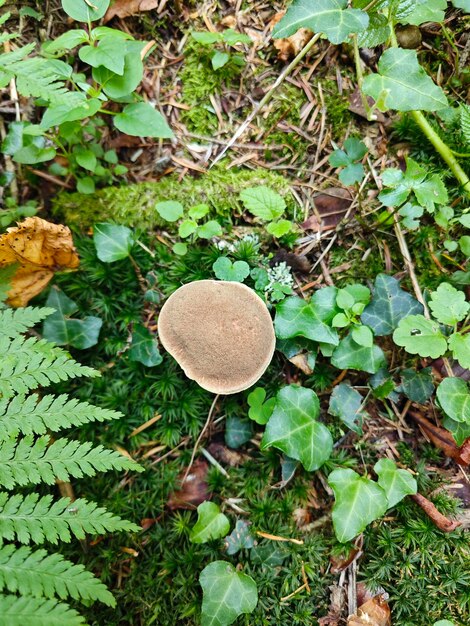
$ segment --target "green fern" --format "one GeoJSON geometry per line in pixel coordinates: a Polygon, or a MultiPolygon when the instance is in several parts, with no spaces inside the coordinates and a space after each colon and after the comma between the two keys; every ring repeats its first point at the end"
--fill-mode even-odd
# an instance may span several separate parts
{"type": "Polygon", "coordinates": [[[466,143],[470,145],[470,106],[465,104],[460,104],[460,121],[461,131],[466,143]]]}
{"type": "Polygon", "coordinates": [[[6,626],[80,626],[85,624],[84,619],[73,609],[69,608],[66,604],[57,602],[53,600],[46,600],[33,598],[19,597],[11,595],[0,595],[0,609],[1,623],[6,626]]]}
{"type": "MultiPolygon", "coordinates": [[[[15,310],[0,309],[0,483],[3,489],[26,488],[40,483],[53,484],[57,481],[67,481],[72,477],[94,476],[98,471],[119,470],[142,470],[134,461],[112,450],[64,438],[53,441],[48,433],[94,421],[104,421],[121,418],[121,413],[92,406],[66,396],[27,394],[32,389],[78,376],[99,376],[99,372],[76,363],[66,351],[42,339],[24,335],[29,328],[52,313],[52,309],[29,307],[15,310]]],[[[0,490],[0,592],[6,590],[16,595],[0,595],[0,624],[11,626],[73,626],[83,624],[83,619],[77,612],[54,598],[90,601],[98,600],[110,606],[115,606],[113,597],[103,584],[82,566],[71,563],[58,554],[48,554],[43,548],[35,551],[15,544],[70,542],[75,537],[82,540],[87,533],[96,534],[118,531],[139,531],[140,527],[85,499],[72,501],[68,498],[53,499],[53,495],[41,495],[34,492],[11,493],[0,490]]]]}
{"type": "Polygon", "coordinates": [[[39,437],[36,441],[31,435],[22,439],[5,441],[0,448],[0,484],[6,489],[11,489],[16,485],[36,484],[42,482],[53,485],[56,480],[67,482],[72,477],[94,476],[98,471],[119,470],[144,470],[136,462],[114,451],[105,449],[101,446],[94,447],[89,442],[81,444],[74,440],[60,439],[51,444],[48,436],[39,437]]]}
{"type": "Polygon", "coordinates": [[[100,422],[118,419],[123,416],[119,412],[94,406],[86,402],[80,402],[76,399],[70,399],[65,395],[56,396],[46,395],[39,400],[39,396],[34,393],[29,396],[19,395],[11,399],[0,400],[0,420],[1,426],[0,439],[9,439],[12,435],[16,436],[20,433],[27,435],[32,434],[44,434],[48,430],[56,432],[64,428],[82,425],[89,422],[96,421],[100,422]]]}
{"type": "Polygon", "coordinates": [[[65,599],[69,596],[77,600],[98,600],[109,606],[114,607],[116,603],[114,598],[103,583],[81,565],[72,563],[59,554],[48,555],[44,548],[34,551],[24,545],[19,548],[10,544],[0,548],[0,591],[8,590],[9,592],[40,597],[65,599]]]}

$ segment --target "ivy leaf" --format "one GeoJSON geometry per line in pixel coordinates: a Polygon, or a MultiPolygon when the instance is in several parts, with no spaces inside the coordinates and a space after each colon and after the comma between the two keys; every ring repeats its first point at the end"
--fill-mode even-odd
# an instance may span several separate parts
{"type": "Polygon", "coordinates": [[[408,470],[398,469],[395,463],[391,460],[386,458],[381,458],[374,466],[374,470],[378,477],[379,486],[384,490],[388,503],[388,508],[394,507],[399,502],[407,495],[417,494],[417,484],[415,479],[408,470]]]}
{"type": "Polygon", "coordinates": [[[240,418],[236,416],[227,417],[225,424],[225,443],[231,448],[236,449],[251,439],[253,433],[251,424],[248,420],[240,418]]]}
{"type": "Polygon", "coordinates": [[[328,412],[340,419],[352,430],[358,434],[362,434],[362,424],[364,420],[369,415],[363,409],[363,399],[360,393],[346,383],[341,383],[334,388],[330,398],[328,412]]]}
{"type": "Polygon", "coordinates": [[[350,334],[343,339],[335,349],[331,358],[331,364],[339,369],[349,369],[367,372],[373,374],[386,364],[385,355],[379,346],[375,345],[368,347],[362,346],[356,343],[350,334]]]}
{"type": "Polygon", "coordinates": [[[215,261],[212,268],[216,276],[219,280],[235,282],[243,282],[248,277],[250,270],[248,263],[244,261],[237,261],[233,263],[228,257],[222,256],[215,261]]]}
{"type": "Polygon", "coordinates": [[[381,104],[380,110],[385,111],[391,109],[401,111],[411,111],[415,110],[434,111],[448,107],[448,101],[442,89],[436,85],[420,64],[415,50],[407,50],[399,48],[392,48],[385,51],[380,58],[378,65],[378,73],[371,74],[365,77],[363,84],[363,92],[367,95],[373,97],[376,102],[381,104]]]}
{"type": "Polygon", "coordinates": [[[199,544],[223,537],[230,531],[230,523],[228,519],[220,510],[217,504],[209,501],[205,501],[197,507],[198,518],[190,533],[189,539],[193,543],[199,544]]]}
{"type": "Polygon", "coordinates": [[[170,222],[174,222],[183,217],[184,212],[184,208],[182,204],[178,201],[168,200],[170,201],[165,201],[159,202],[155,204],[155,209],[162,218],[166,221],[170,222]]]}
{"type": "Polygon", "coordinates": [[[258,595],[256,583],[251,577],[238,571],[230,563],[222,561],[215,561],[206,566],[200,575],[199,580],[203,591],[202,614],[201,626],[228,626],[234,622],[239,615],[252,612],[256,607],[258,600],[258,595]]]}
{"type": "Polygon", "coordinates": [[[470,424],[462,422],[458,422],[454,420],[447,416],[444,416],[444,419],[442,419],[442,423],[445,428],[452,433],[452,435],[457,445],[459,446],[463,445],[466,440],[470,437],[470,424]]]}
{"type": "Polygon", "coordinates": [[[453,326],[458,322],[464,319],[470,309],[470,305],[466,300],[465,294],[448,283],[443,282],[439,285],[436,291],[432,292],[429,303],[429,307],[432,312],[434,318],[438,320],[440,323],[453,326]]]}
{"type": "Polygon", "coordinates": [[[317,396],[312,390],[294,385],[290,385],[281,389],[277,395],[275,408],[267,425],[261,444],[261,449],[265,449],[271,446],[276,447],[292,458],[300,461],[308,472],[318,469],[329,457],[332,451],[333,441],[331,434],[325,425],[317,421],[320,410],[320,404],[317,396]]]}
{"type": "Polygon", "coordinates": [[[48,316],[43,325],[43,335],[46,340],[54,343],[59,346],[68,345],[80,349],[86,349],[97,344],[100,330],[102,325],[102,320],[97,317],[87,316],[83,320],[70,318],[71,316],[78,311],[78,307],[75,302],[66,296],[63,292],[56,288],[52,288],[45,305],[52,308],[56,311],[48,316]]]}
{"type": "Polygon", "coordinates": [[[114,262],[128,257],[134,243],[133,233],[128,227],[107,223],[99,223],[94,226],[93,231],[93,238],[98,258],[102,261],[108,263],[114,262]]]}
{"type": "Polygon", "coordinates": [[[294,0],[284,16],[273,29],[273,39],[288,38],[302,28],[307,28],[317,33],[323,33],[332,44],[339,44],[347,40],[352,33],[360,32],[367,28],[369,20],[367,13],[361,10],[347,8],[348,0],[317,0],[313,2],[309,0],[294,0]]]}
{"type": "Polygon", "coordinates": [[[448,339],[448,344],[449,348],[452,352],[453,357],[456,359],[463,368],[470,368],[470,334],[462,335],[459,333],[453,333],[448,339]]]}
{"type": "Polygon", "coordinates": [[[280,194],[268,187],[264,186],[257,186],[259,187],[247,188],[240,193],[240,197],[246,209],[256,216],[265,221],[272,221],[278,219],[284,212],[286,208],[286,203],[280,194]]]}
{"type": "MultiPolygon", "coordinates": [[[[309,302],[295,295],[284,300],[276,306],[276,313],[274,324],[277,337],[281,339],[287,339],[300,336],[319,342],[327,344],[338,345],[339,340],[337,332],[327,324],[325,318],[329,317],[331,310],[325,311],[323,303],[313,299],[309,302]]],[[[334,310],[335,304],[333,299],[332,309],[334,310]]],[[[334,294],[336,298],[336,292],[334,294]]]]}
{"type": "Polygon", "coordinates": [[[411,354],[417,354],[423,357],[430,357],[435,359],[443,355],[447,349],[447,340],[441,331],[437,322],[427,319],[421,315],[411,315],[401,320],[393,334],[393,339],[396,345],[404,347],[407,352],[411,354]]]}
{"type": "Polygon", "coordinates": [[[431,372],[432,372],[431,366],[418,371],[411,369],[406,369],[401,372],[401,389],[407,398],[414,401],[422,404],[428,400],[434,391],[434,386],[431,372]]]}
{"type": "Polygon", "coordinates": [[[266,424],[269,420],[276,404],[276,398],[271,398],[266,401],[266,391],[261,387],[257,387],[247,397],[248,404],[250,408],[248,414],[249,418],[261,425],[266,424]]]}
{"type": "Polygon", "coordinates": [[[436,395],[440,405],[445,414],[453,420],[465,423],[470,425],[470,394],[469,387],[466,381],[461,378],[453,377],[448,377],[441,382],[437,389],[436,395]]]}
{"type": "Polygon", "coordinates": [[[253,537],[250,532],[250,523],[244,520],[237,520],[235,527],[231,534],[225,538],[225,543],[228,555],[233,555],[243,549],[249,549],[255,546],[253,537]]]}
{"type": "Polygon", "coordinates": [[[375,280],[373,295],[371,302],[364,310],[361,316],[361,321],[372,329],[376,336],[381,336],[390,335],[404,317],[414,314],[423,313],[423,306],[413,297],[408,293],[400,288],[400,284],[398,280],[385,274],[378,274],[375,280]]]}
{"type": "Polygon", "coordinates": [[[148,367],[153,367],[159,365],[163,360],[158,348],[157,340],[145,326],[139,324],[134,327],[131,344],[129,351],[129,357],[131,361],[141,363],[148,367]]]}
{"type": "Polygon", "coordinates": [[[334,491],[335,499],[332,515],[334,531],[339,542],[346,543],[363,531],[367,525],[384,514],[388,507],[388,502],[384,491],[376,482],[360,476],[351,469],[336,469],[328,476],[328,483],[334,491]]]}
{"type": "Polygon", "coordinates": [[[128,135],[145,137],[166,138],[173,138],[174,136],[163,115],[148,103],[140,102],[139,103],[129,104],[125,106],[122,112],[114,116],[114,124],[118,130],[128,135]]]}

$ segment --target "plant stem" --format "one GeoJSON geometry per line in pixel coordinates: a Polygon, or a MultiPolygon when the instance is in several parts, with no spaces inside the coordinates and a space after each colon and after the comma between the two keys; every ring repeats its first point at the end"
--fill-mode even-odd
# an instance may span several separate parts
{"type": "Polygon", "coordinates": [[[374,119],[372,112],[373,110],[369,105],[367,97],[362,90],[363,79],[364,77],[362,68],[357,34],[353,34],[353,45],[355,65],[357,81],[362,102],[363,106],[365,110],[368,122],[374,119]]]}

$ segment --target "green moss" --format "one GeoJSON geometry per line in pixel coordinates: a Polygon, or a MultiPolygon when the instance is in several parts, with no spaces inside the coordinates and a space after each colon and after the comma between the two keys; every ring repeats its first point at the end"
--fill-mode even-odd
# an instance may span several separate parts
{"type": "Polygon", "coordinates": [[[110,220],[129,226],[144,229],[164,224],[154,208],[157,202],[168,200],[178,200],[187,208],[202,202],[210,204],[213,215],[229,220],[237,213],[241,213],[242,207],[239,198],[240,191],[248,187],[259,185],[266,185],[276,190],[284,196],[291,216],[295,215],[297,205],[289,189],[289,182],[279,174],[263,169],[248,170],[230,169],[223,162],[201,176],[186,175],[181,181],[177,175],[171,175],[164,177],[158,182],[143,183],[126,186],[105,188],[92,195],[62,193],[54,200],[52,211],[55,217],[62,220],[69,225],[85,229],[97,222],[110,220]]]}
{"type": "Polygon", "coordinates": [[[345,95],[339,93],[337,82],[333,80],[326,80],[322,82],[325,107],[328,123],[331,127],[332,133],[332,138],[337,141],[341,140],[348,125],[351,121],[352,115],[349,110],[349,102],[345,95]]]}

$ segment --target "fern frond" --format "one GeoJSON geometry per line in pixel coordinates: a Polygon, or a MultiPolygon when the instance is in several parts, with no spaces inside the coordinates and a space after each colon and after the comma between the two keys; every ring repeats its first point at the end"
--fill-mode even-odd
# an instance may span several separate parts
{"type": "Polygon", "coordinates": [[[9,440],[0,444],[0,484],[6,489],[11,489],[16,485],[38,484],[42,482],[53,485],[57,479],[66,482],[72,477],[94,476],[98,471],[121,470],[144,471],[135,461],[112,450],[106,449],[100,445],[93,447],[92,442],[81,443],[74,440],[60,439],[50,444],[50,438],[46,435],[35,440],[31,435],[19,440],[9,440]]]}
{"type": "Polygon", "coordinates": [[[25,394],[28,390],[48,385],[52,382],[58,382],[70,378],[82,376],[100,376],[99,372],[88,367],[82,366],[75,361],[63,350],[43,340],[39,340],[33,337],[25,338],[22,336],[12,339],[4,337],[0,338],[0,394],[5,398],[11,397],[14,393],[25,394]]]}
{"type": "Polygon", "coordinates": [[[33,51],[35,47],[35,43],[30,43],[25,46],[12,51],[6,53],[0,54],[0,71],[8,73],[12,73],[9,68],[29,55],[33,51]]]}
{"type": "Polygon", "coordinates": [[[25,332],[56,311],[51,308],[26,307],[16,309],[8,308],[0,311],[0,336],[13,338],[25,332]]]}
{"type": "Polygon", "coordinates": [[[95,421],[102,422],[121,418],[122,414],[114,410],[100,408],[85,402],[79,402],[76,398],[70,399],[64,394],[59,396],[47,395],[41,398],[36,393],[29,396],[19,395],[9,400],[0,400],[0,440],[16,436],[20,433],[27,435],[34,434],[44,434],[49,430],[53,432],[95,421]]]}
{"type": "Polygon", "coordinates": [[[0,609],[1,623],[6,626],[81,626],[85,624],[84,618],[66,604],[57,602],[54,600],[47,600],[32,598],[19,597],[11,595],[0,595],[0,609]]]}
{"type": "Polygon", "coordinates": [[[461,131],[466,143],[470,145],[470,106],[466,104],[460,104],[460,119],[461,131]]]}
{"type": "Polygon", "coordinates": [[[6,589],[10,592],[38,597],[57,598],[65,599],[71,597],[77,600],[98,600],[109,606],[114,607],[116,603],[113,596],[102,582],[80,564],[74,564],[59,554],[48,554],[45,550],[41,549],[34,551],[25,546],[17,547],[11,543],[0,548],[0,591],[6,589]]]}
{"type": "Polygon", "coordinates": [[[0,492],[0,538],[27,544],[31,542],[38,544],[47,541],[57,543],[59,539],[70,543],[72,534],[79,539],[83,539],[86,533],[97,534],[118,531],[137,531],[141,528],[117,516],[89,501],[82,499],[78,499],[72,502],[69,498],[62,498],[53,502],[51,494],[41,497],[35,493],[26,495],[16,494],[12,496],[5,492],[0,492]]]}

